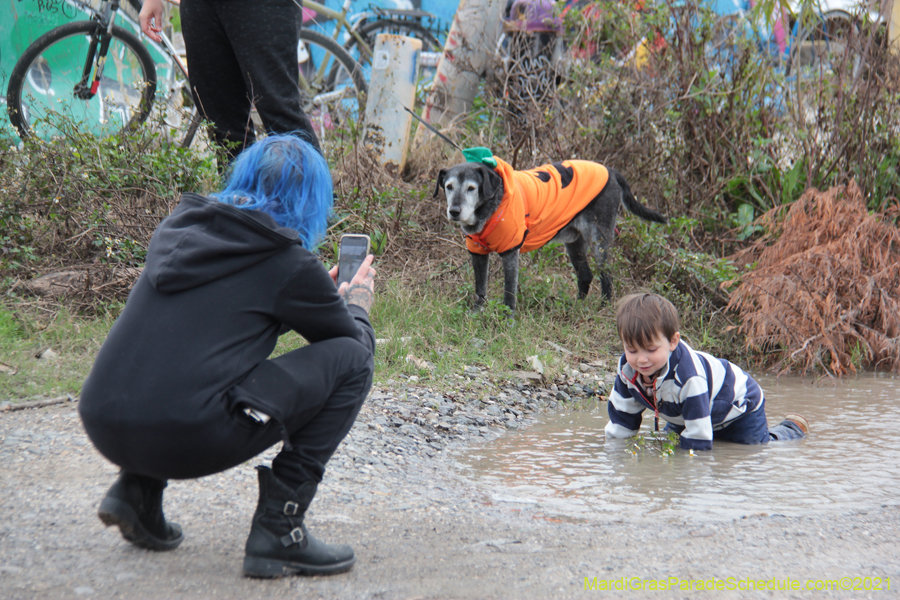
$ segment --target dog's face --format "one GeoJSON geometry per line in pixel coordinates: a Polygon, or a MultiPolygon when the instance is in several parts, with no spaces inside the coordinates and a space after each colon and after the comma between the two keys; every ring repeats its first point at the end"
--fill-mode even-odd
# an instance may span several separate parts
{"type": "Polygon", "coordinates": [[[440,190],[443,190],[447,204],[446,214],[450,221],[461,225],[465,233],[476,233],[480,231],[489,217],[498,207],[503,195],[502,179],[494,170],[485,165],[476,163],[463,163],[450,168],[439,170],[434,196],[438,197],[440,190]]]}

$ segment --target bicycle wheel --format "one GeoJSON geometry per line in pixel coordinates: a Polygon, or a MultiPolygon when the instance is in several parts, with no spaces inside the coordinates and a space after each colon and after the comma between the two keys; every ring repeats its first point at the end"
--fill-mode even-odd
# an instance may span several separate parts
{"type": "Polygon", "coordinates": [[[806,119],[815,118],[820,101],[834,94],[838,87],[851,83],[858,75],[863,65],[857,46],[859,31],[856,21],[847,14],[840,11],[825,16],[809,26],[802,28],[792,42],[786,73],[794,99],[795,107],[803,111],[806,119]]]}
{"type": "MultiPolygon", "coordinates": [[[[142,123],[150,113],[155,95],[157,82],[155,66],[147,50],[134,35],[115,25],[97,92],[84,99],[75,92],[82,80],[94,33],[99,25],[93,21],[80,21],[62,25],[41,36],[27,48],[12,70],[7,93],[9,119],[23,139],[32,135],[47,140],[63,137],[74,132],[85,132],[101,137],[114,134],[142,123]]],[[[94,65],[87,65],[91,71],[87,86],[91,85],[94,65]]]]}
{"type": "MultiPolygon", "coordinates": [[[[369,48],[373,48],[378,34],[391,34],[414,38],[422,41],[422,52],[440,53],[444,49],[442,45],[430,30],[416,22],[399,19],[381,19],[365,23],[357,32],[369,48]]],[[[344,46],[348,53],[364,67],[372,62],[370,54],[365,48],[360,47],[356,38],[351,35],[344,46]]]]}
{"type": "Polygon", "coordinates": [[[300,34],[301,43],[297,58],[300,68],[300,86],[304,96],[304,109],[321,141],[325,142],[332,132],[357,123],[361,120],[364,113],[367,84],[361,67],[339,44],[329,37],[303,27],[300,34]],[[328,81],[333,73],[334,79],[328,81]]]}

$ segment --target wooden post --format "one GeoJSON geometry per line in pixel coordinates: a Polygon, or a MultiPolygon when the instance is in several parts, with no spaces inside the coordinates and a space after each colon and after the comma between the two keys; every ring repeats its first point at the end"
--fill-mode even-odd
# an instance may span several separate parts
{"type": "Polygon", "coordinates": [[[891,48],[894,53],[900,54],[900,0],[893,0],[891,9],[889,13],[889,37],[891,48]]]}
{"type": "Polygon", "coordinates": [[[414,105],[419,68],[418,59],[422,46],[422,40],[397,35],[377,34],[373,51],[372,73],[368,91],[365,114],[365,131],[362,144],[377,155],[377,159],[389,174],[397,177],[402,171],[406,163],[408,142],[412,117],[404,108],[414,105]]]}

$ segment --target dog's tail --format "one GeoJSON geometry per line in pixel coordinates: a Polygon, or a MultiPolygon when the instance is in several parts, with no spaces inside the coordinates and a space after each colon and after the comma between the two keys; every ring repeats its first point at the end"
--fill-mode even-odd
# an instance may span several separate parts
{"type": "Polygon", "coordinates": [[[623,191],[622,197],[625,207],[631,212],[642,219],[663,224],[667,223],[667,218],[661,214],[653,210],[646,207],[638,202],[631,191],[628,183],[624,176],[614,169],[608,169],[615,177],[617,182],[623,191]]]}

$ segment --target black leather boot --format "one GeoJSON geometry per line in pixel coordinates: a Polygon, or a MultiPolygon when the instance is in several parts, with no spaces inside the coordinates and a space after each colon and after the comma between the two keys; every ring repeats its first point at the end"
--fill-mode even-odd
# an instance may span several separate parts
{"type": "Polygon", "coordinates": [[[349,545],[329,545],[311,536],[303,523],[304,515],[315,495],[318,484],[311,481],[302,484],[294,491],[276,477],[269,467],[258,466],[259,498],[246,546],[243,574],[250,577],[273,578],[294,574],[313,575],[335,574],[349,571],[355,562],[354,550],[349,545]]]}
{"type": "Polygon", "coordinates": [[[162,509],[163,490],[167,485],[166,481],[132,473],[123,470],[101,503],[98,512],[99,517],[106,526],[117,525],[125,539],[135,545],[150,550],[159,551],[174,550],[184,539],[181,528],[176,524],[166,522],[162,509]]]}

